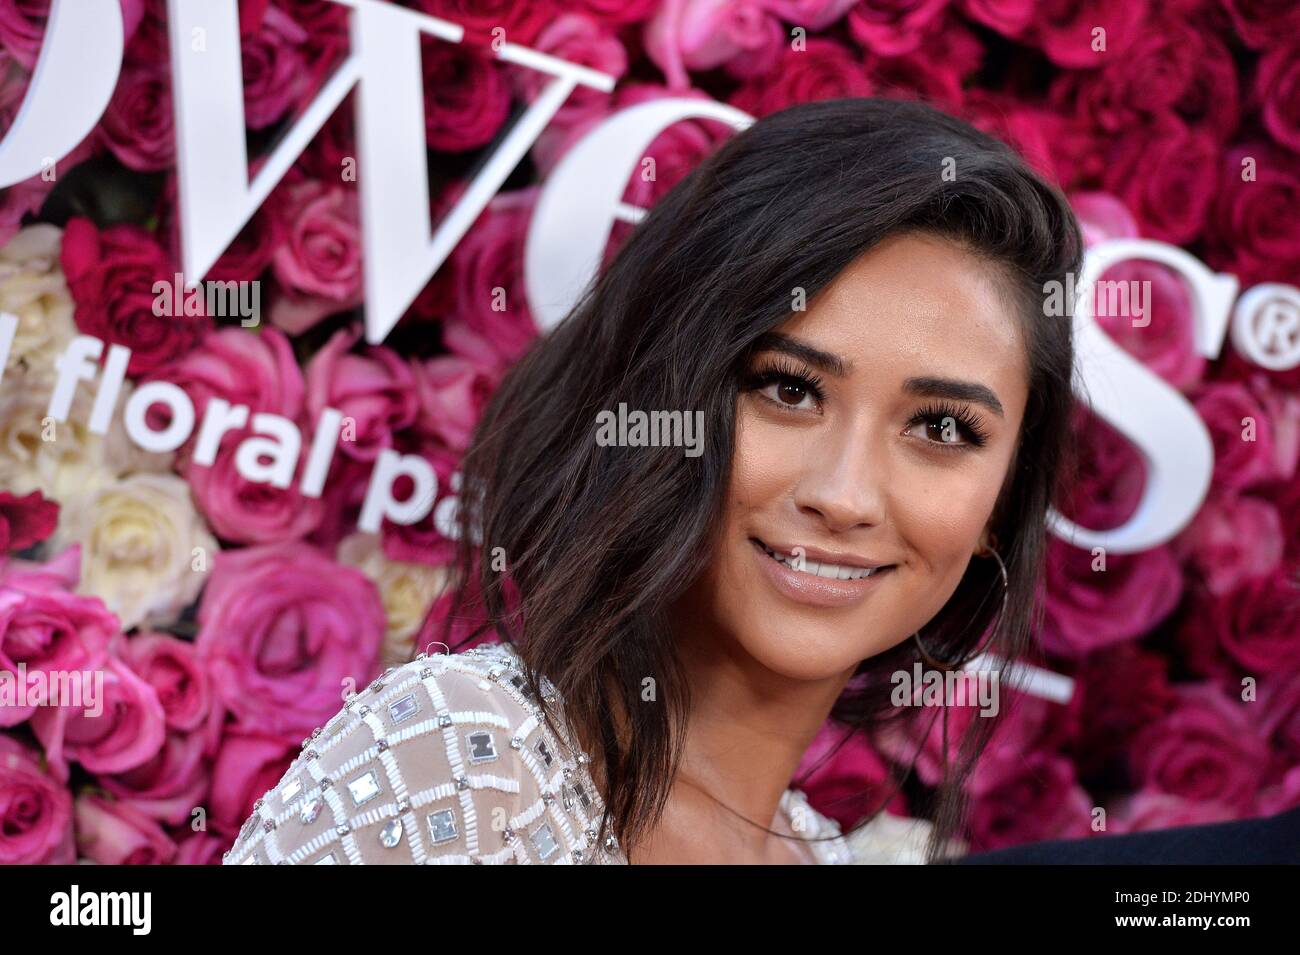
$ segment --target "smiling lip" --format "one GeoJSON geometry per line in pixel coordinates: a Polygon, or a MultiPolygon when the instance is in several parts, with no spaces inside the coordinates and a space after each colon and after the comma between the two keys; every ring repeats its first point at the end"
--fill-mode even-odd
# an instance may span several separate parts
{"type": "Polygon", "coordinates": [[[859,569],[878,568],[868,576],[849,579],[822,576],[792,568],[769,554],[770,549],[788,555],[795,551],[793,546],[768,544],[756,538],[750,538],[755,554],[765,573],[779,592],[791,600],[813,606],[836,607],[846,606],[861,600],[896,569],[894,565],[847,555],[836,555],[811,548],[803,548],[803,555],[808,564],[834,563],[842,567],[859,569]]]}

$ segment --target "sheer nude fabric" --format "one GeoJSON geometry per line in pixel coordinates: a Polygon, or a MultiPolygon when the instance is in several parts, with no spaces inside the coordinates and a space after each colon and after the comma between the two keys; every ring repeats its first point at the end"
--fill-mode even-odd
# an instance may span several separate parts
{"type": "MultiPolygon", "coordinates": [[[[539,721],[539,709],[526,697],[520,661],[511,646],[496,643],[453,655],[436,654],[393,668],[353,698],[310,739],[278,784],[261,798],[222,864],[626,864],[626,858],[613,837],[597,846],[595,829],[603,806],[588,771],[589,759],[539,721]]],[[[782,796],[779,821],[784,829],[810,839],[806,849],[819,864],[845,864],[855,860],[836,823],[813,810],[800,791],[790,789],[782,796]]],[[[543,680],[548,699],[555,689],[543,680]]]]}

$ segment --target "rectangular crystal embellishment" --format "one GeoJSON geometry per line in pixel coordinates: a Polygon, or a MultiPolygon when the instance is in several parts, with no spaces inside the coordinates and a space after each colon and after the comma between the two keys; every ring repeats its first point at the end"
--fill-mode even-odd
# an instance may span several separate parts
{"type": "Polygon", "coordinates": [[[415,714],[419,710],[419,705],[414,694],[408,694],[389,704],[388,708],[390,719],[393,723],[400,723],[415,714]]]}
{"type": "Polygon", "coordinates": [[[438,844],[456,839],[458,834],[456,826],[454,810],[450,809],[443,809],[427,815],[427,823],[431,840],[434,844],[438,844]]]}
{"type": "Polygon", "coordinates": [[[291,801],[301,792],[302,788],[301,780],[296,778],[284,787],[281,794],[282,801],[287,804],[291,801]]]}
{"type": "Polygon", "coordinates": [[[360,805],[373,798],[381,791],[374,772],[370,771],[348,783],[348,788],[356,805],[360,805]]]}
{"type": "Polygon", "coordinates": [[[312,864],[317,865],[336,865],[337,861],[333,851],[325,856],[317,860],[312,864]]]}
{"type": "Polygon", "coordinates": [[[530,837],[541,861],[545,861],[559,849],[559,845],[555,840],[550,825],[543,824],[530,837]]]}

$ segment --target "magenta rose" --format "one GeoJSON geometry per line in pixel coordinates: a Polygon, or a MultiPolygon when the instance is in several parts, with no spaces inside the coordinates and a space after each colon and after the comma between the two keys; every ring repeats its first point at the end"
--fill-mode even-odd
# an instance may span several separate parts
{"type": "Polygon", "coordinates": [[[1207,244],[1206,261],[1215,268],[1236,274],[1244,286],[1261,282],[1286,281],[1300,272],[1300,170],[1293,155],[1266,142],[1254,141],[1237,146],[1222,156],[1219,180],[1214,190],[1210,223],[1206,236],[1207,244]]]}
{"type": "Polygon", "coordinates": [[[176,853],[176,845],[157,822],[130,804],[87,792],[77,797],[75,807],[76,842],[79,855],[101,865],[156,865],[169,863],[176,853]]]}
{"type": "Polygon", "coordinates": [[[127,372],[133,376],[145,375],[196,345],[212,322],[206,316],[154,315],[155,282],[162,281],[173,287],[175,271],[151,234],[133,225],[119,225],[100,230],[87,218],[71,218],[64,230],[61,261],[75,305],[75,321],[82,332],[132,349],[127,372]]]}
{"type": "MultiPolygon", "coordinates": [[[[34,68],[45,38],[46,21],[52,0],[8,0],[0,4],[0,44],[20,63],[29,71],[34,68]]],[[[120,0],[125,39],[129,40],[137,29],[143,16],[145,0],[120,0]]]]}
{"type": "Polygon", "coordinates": [[[210,723],[215,705],[215,694],[208,675],[200,663],[193,643],[164,633],[141,633],[119,642],[119,653],[135,672],[153,688],[162,706],[166,724],[169,729],[185,732],[198,730],[210,723]]]}
{"type": "Polygon", "coordinates": [[[1175,244],[1188,244],[1201,235],[1215,190],[1216,166],[1220,152],[1213,136],[1204,128],[1193,128],[1171,113],[1164,113],[1114,139],[1107,156],[1107,166],[1101,178],[1104,188],[1124,201],[1140,224],[1144,236],[1175,244]]]}
{"type": "Polygon", "coordinates": [[[865,48],[881,56],[897,56],[911,52],[919,46],[925,33],[935,24],[948,7],[950,0],[887,0],[887,2],[855,5],[848,11],[847,22],[850,35],[865,48]]]}
{"type": "MultiPolygon", "coordinates": [[[[455,542],[439,531],[438,518],[448,501],[456,498],[459,490],[459,476],[457,472],[461,456],[450,449],[435,443],[406,438],[399,448],[403,453],[422,454],[433,467],[437,480],[437,491],[434,505],[427,516],[414,524],[398,525],[386,520],[382,526],[383,550],[390,559],[440,567],[451,562],[455,555],[455,542]]],[[[405,501],[414,488],[409,479],[403,478],[395,482],[394,491],[396,499],[405,501]]]]}
{"type": "Polygon", "coordinates": [[[1043,0],[1037,4],[1029,36],[1055,65],[1071,69],[1094,69],[1127,55],[1128,48],[1148,29],[1145,24],[1148,8],[1147,0],[1098,0],[1085,6],[1073,0],[1043,0]],[[1093,49],[1098,43],[1098,29],[1105,31],[1105,50],[1093,49]]]}
{"type": "Polygon", "coordinates": [[[193,832],[178,839],[178,850],[171,864],[176,865],[221,865],[223,852],[225,851],[225,843],[222,839],[204,832],[193,832]]]}
{"type": "MultiPolygon", "coordinates": [[[[567,13],[559,16],[540,32],[533,47],[539,51],[620,79],[628,69],[628,54],[618,36],[590,16],[567,13]]],[[[550,81],[548,74],[530,70],[515,70],[508,77],[522,100],[531,103],[540,95],[550,81]]],[[[553,121],[562,121],[565,115],[582,111],[601,101],[608,101],[610,94],[579,84],[560,108],[553,121]]]]}
{"type": "Polygon", "coordinates": [[[295,107],[307,91],[305,83],[308,77],[304,49],[309,45],[310,33],[290,16],[276,6],[268,6],[256,31],[245,33],[242,39],[241,52],[246,124],[253,129],[262,129],[279,121],[295,107]]]}
{"type": "Polygon", "coordinates": [[[202,732],[187,733],[168,731],[163,745],[155,756],[139,766],[119,774],[102,775],[97,778],[103,788],[148,816],[166,825],[179,826],[192,822],[194,808],[204,805],[211,780],[204,754],[206,742],[202,732]]]}
{"type": "Polygon", "coordinates": [[[1192,394],[1193,405],[1210,432],[1214,450],[1213,482],[1217,486],[1240,490],[1288,476],[1295,473],[1296,447],[1290,436],[1291,424],[1286,416],[1276,418],[1269,411],[1285,410],[1286,406],[1270,401],[1262,377],[1257,381],[1218,381],[1206,383],[1192,394]]]}
{"type": "Polygon", "coordinates": [[[477,350],[462,343],[467,339],[476,339],[488,347],[496,365],[503,369],[518,360],[537,336],[537,329],[529,311],[523,273],[523,250],[528,222],[539,190],[536,186],[519,191],[498,193],[452,254],[450,263],[455,274],[455,289],[444,331],[444,339],[451,352],[472,356],[477,350]]]}
{"type": "MultiPolygon", "coordinates": [[[[299,539],[313,532],[320,524],[323,514],[322,499],[302,494],[300,486],[306,451],[300,456],[294,478],[288,488],[279,488],[270,483],[251,481],[239,472],[236,463],[238,448],[243,441],[253,436],[251,431],[244,430],[227,434],[211,466],[197,464],[190,460],[183,463],[182,468],[196,504],[214,533],[223,540],[235,543],[271,543],[299,539]]],[[[304,446],[308,446],[310,439],[304,435],[304,446]]]]}
{"type": "Polygon", "coordinates": [[[175,164],[175,137],[171,91],[171,78],[164,62],[142,62],[127,60],[99,128],[100,138],[110,151],[126,166],[136,171],[149,172],[167,168],[175,164]]]}
{"type": "Polygon", "coordinates": [[[1133,554],[1106,554],[1104,570],[1094,566],[1096,559],[1090,550],[1078,548],[1053,537],[1049,544],[1047,567],[1047,602],[1041,641],[1047,651],[1068,657],[1076,657],[1101,647],[1137,638],[1167,617],[1178,604],[1184,583],[1178,562],[1168,545],[1133,554]]]}
{"type": "Polygon", "coordinates": [[[110,655],[102,665],[102,697],[92,701],[85,700],[86,688],[81,700],[60,705],[39,707],[30,719],[33,732],[42,745],[56,778],[67,780],[70,762],[76,762],[92,773],[119,773],[139,766],[155,756],[163,745],[165,737],[165,715],[154,689],[132,672],[124,662],[110,655]]]}
{"type": "Polygon", "coordinates": [[[1014,38],[1020,36],[1033,20],[1035,0],[961,0],[960,7],[963,13],[972,20],[990,28],[1005,36],[1014,38]]]}
{"type": "Polygon", "coordinates": [[[1208,675],[1219,676],[1236,672],[1221,665],[1222,653],[1245,674],[1257,677],[1266,674],[1294,673],[1300,670],[1300,642],[1295,637],[1300,633],[1300,582],[1280,568],[1265,576],[1248,580],[1232,592],[1216,599],[1201,599],[1194,613],[1190,614],[1181,636],[1188,647],[1189,662],[1208,675]]]}
{"type": "Polygon", "coordinates": [[[23,550],[47,538],[54,531],[58,520],[59,506],[56,502],[45,499],[41,491],[34,491],[22,497],[17,496],[8,491],[0,491],[0,553],[23,550]]]}
{"type": "Polygon", "coordinates": [[[149,377],[171,382],[182,388],[190,398],[200,420],[210,399],[215,397],[250,408],[250,416],[263,411],[297,421],[303,410],[304,380],[289,340],[279,329],[266,328],[257,333],[233,327],[211,330],[195,347],[149,377]]]}
{"type": "Polygon", "coordinates": [[[232,841],[239,828],[253,814],[255,801],[277,785],[297,754],[297,746],[292,741],[258,729],[228,726],[212,769],[212,777],[216,782],[210,795],[212,828],[232,841]]]}
{"type": "Polygon", "coordinates": [[[896,815],[907,815],[907,802],[901,793],[894,791],[887,763],[859,733],[854,733],[844,744],[839,745],[844,735],[849,732],[846,728],[827,723],[818,733],[802,758],[795,775],[813,807],[836,821],[846,830],[879,808],[883,800],[887,810],[896,815]]]}
{"type": "Polygon", "coordinates": [[[1262,734],[1269,744],[1275,761],[1285,767],[1300,766],[1300,679],[1289,673],[1280,673],[1261,681],[1258,706],[1252,709],[1251,713],[1262,734]]]}
{"type": "Polygon", "coordinates": [[[1264,49],[1276,44],[1281,40],[1300,35],[1300,8],[1290,0],[1221,0],[1227,11],[1238,34],[1247,46],[1257,49],[1264,49]]]}
{"type": "Polygon", "coordinates": [[[367,684],[378,672],[380,647],[387,623],[376,586],[358,570],[340,565],[306,544],[280,543],[218,553],[199,610],[198,655],[208,668],[221,699],[240,725],[253,726],[281,735],[307,735],[340,709],[345,690],[367,684]]]}
{"type": "Polygon", "coordinates": [[[781,58],[774,68],[740,88],[729,100],[732,105],[758,118],[795,104],[838,98],[872,95],[873,88],[863,63],[853,52],[836,41],[821,37],[809,37],[804,51],[783,47],[781,58]]]}
{"type": "Polygon", "coordinates": [[[1238,814],[1230,807],[1211,801],[1195,801],[1162,792],[1147,790],[1118,801],[1111,815],[1110,831],[1117,833],[1133,833],[1229,821],[1238,818],[1238,814]]]}
{"type": "Polygon", "coordinates": [[[1074,674],[1076,688],[1070,705],[1076,709],[1077,737],[1070,743],[1067,753],[1075,763],[1077,771],[1086,778],[1104,770],[1114,761],[1126,757],[1134,734],[1142,727],[1164,716],[1174,706],[1174,695],[1168,679],[1169,662],[1163,655],[1151,652],[1136,644],[1126,643],[1109,646],[1084,656],[1074,674]]]}
{"type": "Polygon", "coordinates": [[[1026,752],[1007,749],[979,761],[968,785],[971,805],[968,827],[973,851],[986,851],[1008,846],[1051,839],[1078,838],[1090,835],[1092,800],[1078,784],[1071,762],[1057,753],[1045,750],[1026,752]]]}
{"type": "MultiPolygon", "coordinates": [[[[578,8],[599,21],[614,24],[636,23],[648,19],[659,5],[660,0],[572,0],[571,6],[578,8]]],[[[817,4],[823,4],[827,0],[811,0],[817,4]]]]}
{"type": "Polygon", "coordinates": [[[282,287],[272,306],[271,321],[291,334],[299,334],[327,315],[358,306],[362,300],[361,237],[356,189],[347,189],[341,184],[304,179],[286,180],[276,192],[271,206],[277,243],[271,259],[272,271],[282,287]]]}
{"type": "Polygon", "coordinates": [[[360,329],[340,329],[312,358],[306,373],[306,405],[309,418],[317,421],[327,407],[340,411],[344,417],[338,448],[341,454],[362,461],[374,461],[383,450],[393,446],[394,435],[413,424],[420,410],[415,375],[410,365],[389,348],[370,345],[361,354],[349,351],[360,338],[360,329]]]}
{"type": "MultiPolygon", "coordinates": [[[[480,148],[490,143],[509,117],[511,105],[509,76],[490,51],[421,37],[422,61],[424,69],[424,101],[426,140],[431,149],[447,152],[462,152],[480,148]]],[[[535,73],[549,81],[549,75],[535,73]]]]}
{"type": "Polygon", "coordinates": [[[415,5],[432,15],[460,25],[465,29],[464,42],[475,45],[490,44],[494,38],[493,31],[500,27],[504,32],[503,41],[532,47],[539,31],[556,17],[558,10],[550,0],[533,0],[527,3],[520,3],[515,0],[419,0],[415,5]]]}
{"type": "MultiPolygon", "coordinates": [[[[24,672],[29,682],[35,673],[55,674],[93,670],[101,665],[107,653],[110,639],[119,632],[118,620],[99,599],[70,593],[67,585],[39,570],[7,572],[0,582],[0,668],[14,675],[24,672]]],[[[27,721],[38,708],[34,702],[24,706],[0,706],[0,727],[11,726],[27,721]]]]}
{"type": "Polygon", "coordinates": [[[1196,570],[1211,594],[1222,597],[1248,580],[1270,574],[1282,561],[1284,546],[1281,520],[1275,506],[1260,498],[1225,492],[1212,495],[1203,505],[1193,521],[1174,541],[1175,552],[1196,570]]]}
{"type": "Polygon", "coordinates": [[[1262,117],[1269,134],[1279,143],[1300,153],[1300,30],[1289,45],[1281,45],[1269,50],[1260,60],[1254,86],[1255,96],[1263,104],[1262,117]]]}
{"type": "Polygon", "coordinates": [[[1199,803],[1216,802],[1242,815],[1252,812],[1257,781],[1267,761],[1267,751],[1257,731],[1246,715],[1247,705],[1232,699],[1214,684],[1197,684],[1177,687],[1177,705],[1168,715],[1138,732],[1129,751],[1131,771],[1139,789],[1151,789],[1199,803]]]}
{"type": "MultiPolygon", "coordinates": [[[[959,111],[967,97],[966,82],[982,63],[985,51],[979,37],[956,21],[936,22],[925,31],[914,50],[899,56],[868,56],[867,63],[868,78],[872,85],[892,98],[919,98],[949,111],[959,111]]],[[[1018,104],[1007,128],[1015,132],[1015,140],[1007,140],[1023,152],[1029,128],[1042,125],[1042,111],[1037,108],[1018,104]]]]}
{"type": "Polygon", "coordinates": [[[72,839],[72,798],[67,789],[42,770],[38,753],[11,736],[0,733],[0,865],[68,864],[76,860],[72,839]]]}
{"type": "Polygon", "coordinates": [[[976,127],[1013,147],[1036,170],[1050,180],[1058,183],[1065,180],[1053,151],[1053,133],[1064,121],[1040,107],[1024,105],[1009,95],[978,89],[962,90],[960,78],[954,77],[959,106],[953,109],[976,127]]]}
{"type": "Polygon", "coordinates": [[[443,355],[413,365],[420,407],[417,427],[422,434],[458,452],[464,452],[467,448],[474,429],[498,381],[498,377],[494,371],[480,367],[472,362],[454,355],[443,355]]]}
{"type": "Polygon", "coordinates": [[[1300,764],[1287,772],[1279,783],[1265,787],[1259,792],[1258,805],[1261,816],[1269,816],[1300,807],[1300,764]]]}

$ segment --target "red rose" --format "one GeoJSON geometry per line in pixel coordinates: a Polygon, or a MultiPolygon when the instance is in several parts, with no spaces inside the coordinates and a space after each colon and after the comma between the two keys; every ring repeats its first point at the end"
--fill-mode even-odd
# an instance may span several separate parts
{"type": "Polygon", "coordinates": [[[1291,280],[1300,270],[1300,171],[1295,156],[1265,142],[1256,141],[1240,145],[1223,156],[1219,181],[1214,189],[1210,225],[1207,231],[1207,262],[1215,268],[1236,274],[1244,286],[1262,282],[1291,280]]]}
{"type": "Polygon", "coordinates": [[[969,821],[972,851],[985,851],[1008,846],[1051,839],[1074,838],[1091,835],[1091,798],[1078,784],[1070,761],[1058,753],[1042,750],[1027,753],[1009,748],[983,758],[972,775],[969,787],[972,799],[969,821]]]}
{"type": "Polygon", "coordinates": [[[431,15],[461,25],[465,31],[465,42],[477,45],[488,44],[494,40],[493,31],[499,28],[504,31],[503,41],[531,47],[537,34],[558,12],[551,3],[544,0],[529,0],[521,3],[516,0],[418,0],[418,5],[431,15]]]}
{"type": "Polygon", "coordinates": [[[873,89],[862,61],[851,51],[836,41],[819,37],[809,37],[804,50],[784,49],[780,60],[774,69],[741,87],[730,99],[732,105],[758,118],[794,104],[837,98],[872,95],[873,89]]]}
{"type": "Polygon", "coordinates": [[[510,85],[501,65],[490,52],[424,37],[421,44],[424,75],[424,101],[426,140],[431,149],[449,152],[461,152],[479,148],[489,143],[508,119],[511,106],[510,85]]]}
{"type": "Polygon", "coordinates": [[[132,349],[127,372],[133,376],[144,375],[193,347],[212,324],[207,316],[154,315],[154,305],[159,296],[152,287],[160,280],[168,284],[167,301],[171,305],[175,271],[150,233],[132,225],[119,225],[100,230],[89,219],[71,218],[64,231],[61,261],[76,306],[75,321],[82,332],[132,349]]]}
{"type": "Polygon", "coordinates": [[[1262,117],[1266,128],[1277,142],[1300,153],[1300,35],[1290,45],[1275,47],[1261,58],[1255,80],[1255,96],[1263,104],[1262,117]]]}
{"type": "Polygon", "coordinates": [[[1280,40],[1300,35],[1300,6],[1292,0],[1222,0],[1240,37],[1246,45],[1256,49],[1264,49],[1275,44],[1280,40]]]}
{"type": "Polygon", "coordinates": [[[59,506],[56,502],[46,500],[40,491],[34,491],[20,498],[8,491],[0,491],[0,556],[6,552],[23,550],[45,539],[52,533],[57,525],[59,506]]]}
{"type": "Polygon", "coordinates": [[[175,163],[175,138],[170,76],[164,64],[127,61],[99,128],[99,136],[110,151],[125,165],[137,171],[153,171],[167,168],[175,163]]]}
{"type": "Polygon", "coordinates": [[[1144,236],[1176,244],[1188,244],[1200,236],[1214,195],[1215,170],[1219,152],[1213,136],[1205,129],[1191,128],[1174,114],[1166,113],[1116,139],[1109,152],[1109,164],[1102,177],[1104,188],[1122,199],[1138,220],[1144,236]]]}

